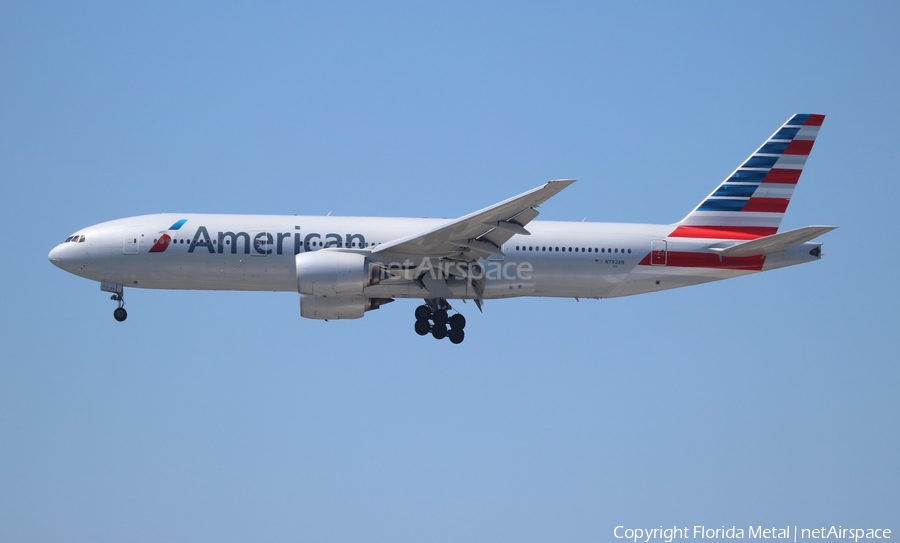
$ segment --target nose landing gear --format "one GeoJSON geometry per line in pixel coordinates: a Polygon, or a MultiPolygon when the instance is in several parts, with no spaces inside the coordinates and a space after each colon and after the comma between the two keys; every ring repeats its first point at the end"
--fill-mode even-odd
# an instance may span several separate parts
{"type": "Polygon", "coordinates": [[[111,300],[118,302],[118,307],[114,310],[113,315],[115,320],[119,322],[125,321],[127,317],[127,312],[124,308],[124,298],[123,294],[115,294],[111,296],[111,300]]]}
{"type": "Polygon", "coordinates": [[[113,316],[116,321],[121,322],[125,321],[127,317],[127,313],[124,307],[124,289],[122,284],[107,282],[101,282],[101,290],[105,292],[110,292],[114,294],[109,298],[113,301],[117,302],[117,308],[113,311],[113,316]]]}
{"type": "Polygon", "coordinates": [[[426,304],[418,306],[415,311],[415,330],[418,335],[423,336],[430,334],[436,339],[440,340],[448,337],[453,344],[461,344],[465,337],[464,329],[466,322],[464,315],[457,313],[449,317],[447,312],[453,308],[443,299],[426,300],[426,304]]]}

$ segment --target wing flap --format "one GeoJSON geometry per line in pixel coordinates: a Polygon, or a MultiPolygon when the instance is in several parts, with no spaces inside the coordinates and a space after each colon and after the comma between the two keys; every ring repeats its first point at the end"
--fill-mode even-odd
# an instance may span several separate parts
{"type": "Polygon", "coordinates": [[[435,298],[451,298],[453,294],[450,288],[449,288],[445,279],[437,279],[426,273],[422,278],[423,285],[430,295],[435,298]]]}

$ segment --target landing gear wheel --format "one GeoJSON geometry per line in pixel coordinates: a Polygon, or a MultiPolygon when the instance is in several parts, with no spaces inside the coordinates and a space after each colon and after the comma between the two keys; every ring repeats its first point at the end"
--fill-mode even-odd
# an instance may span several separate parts
{"type": "Polygon", "coordinates": [[[454,329],[459,329],[460,331],[464,329],[466,324],[466,318],[461,314],[457,313],[449,317],[448,324],[454,329]]]}
{"type": "Polygon", "coordinates": [[[465,337],[465,333],[463,329],[459,328],[453,328],[449,331],[448,336],[452,344],[458,344],[462,343],[465,337]]]}
{"type": "Polygon", "coordinates": [[[431,326],[427,320],[417,320],[415,323],[415,330],[418,335],[423,336],[428,335],[431,331],[431,326]]]}
{"type": "Polygon", "coordinates": [[[125,309],[121,307],[114,309],[113,315],[115,320],[119,322],[125,321],[127,317],[127,313],[125,309]]]}
{"type": "Polygon", "coordinates": [[[448,334],[447,330],[446,325],[440,324],[435,324],[431,331],[432,336],[436,339],[440,340],[445,338],[448,334]]]}
{"type": "Polygon", "coordinates": [[[448,315],[446,310],[442,309],[439,309],[433,312],[432,318],[436,326],[437,325],[445,325],[448,321],[448,315]]]}
{"type": "Polygon", "coordinates": [[[454,313],[451,317],[448,312],[454,310],[444,297],[425,298],[425,304],[418,306],[415,310],[416,321],[415,330],[418,335],[423,336],[430,334],[436,339],[440,340],[449,337],[454,344],[459,344],[464,340],[465,334],[463,330],[466,325],[466,319],[462,314],[454,313]]]}
{"type": "Polygon", "coordinates": [[[415,313],[415,317],[417,321],[427,321],[431,316],[431,309],[426,305],[421,305],[416,308],[415,313]]]}

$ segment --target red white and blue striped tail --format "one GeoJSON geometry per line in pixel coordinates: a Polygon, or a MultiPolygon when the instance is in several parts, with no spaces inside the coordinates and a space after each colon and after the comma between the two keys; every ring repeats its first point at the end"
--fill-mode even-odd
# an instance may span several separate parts
{"type": "Polygon", "coordinates": [[[750,240],[776,233],[825,116],[818,114],[796,114],[789,120],[685,218],[678,225],[669,237],[728,239],[750,240]]]}

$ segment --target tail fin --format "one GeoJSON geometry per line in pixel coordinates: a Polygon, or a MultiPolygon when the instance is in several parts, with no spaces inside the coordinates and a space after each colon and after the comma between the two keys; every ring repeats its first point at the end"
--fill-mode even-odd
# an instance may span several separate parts
{"type": "Polygon", "coordinates": [[[685,218],[680,222],[670,237],[704,238],[749,240],[771,235],[776,233],[824,118],[821,114],[796,114],[789,120],[685,218]]]}

